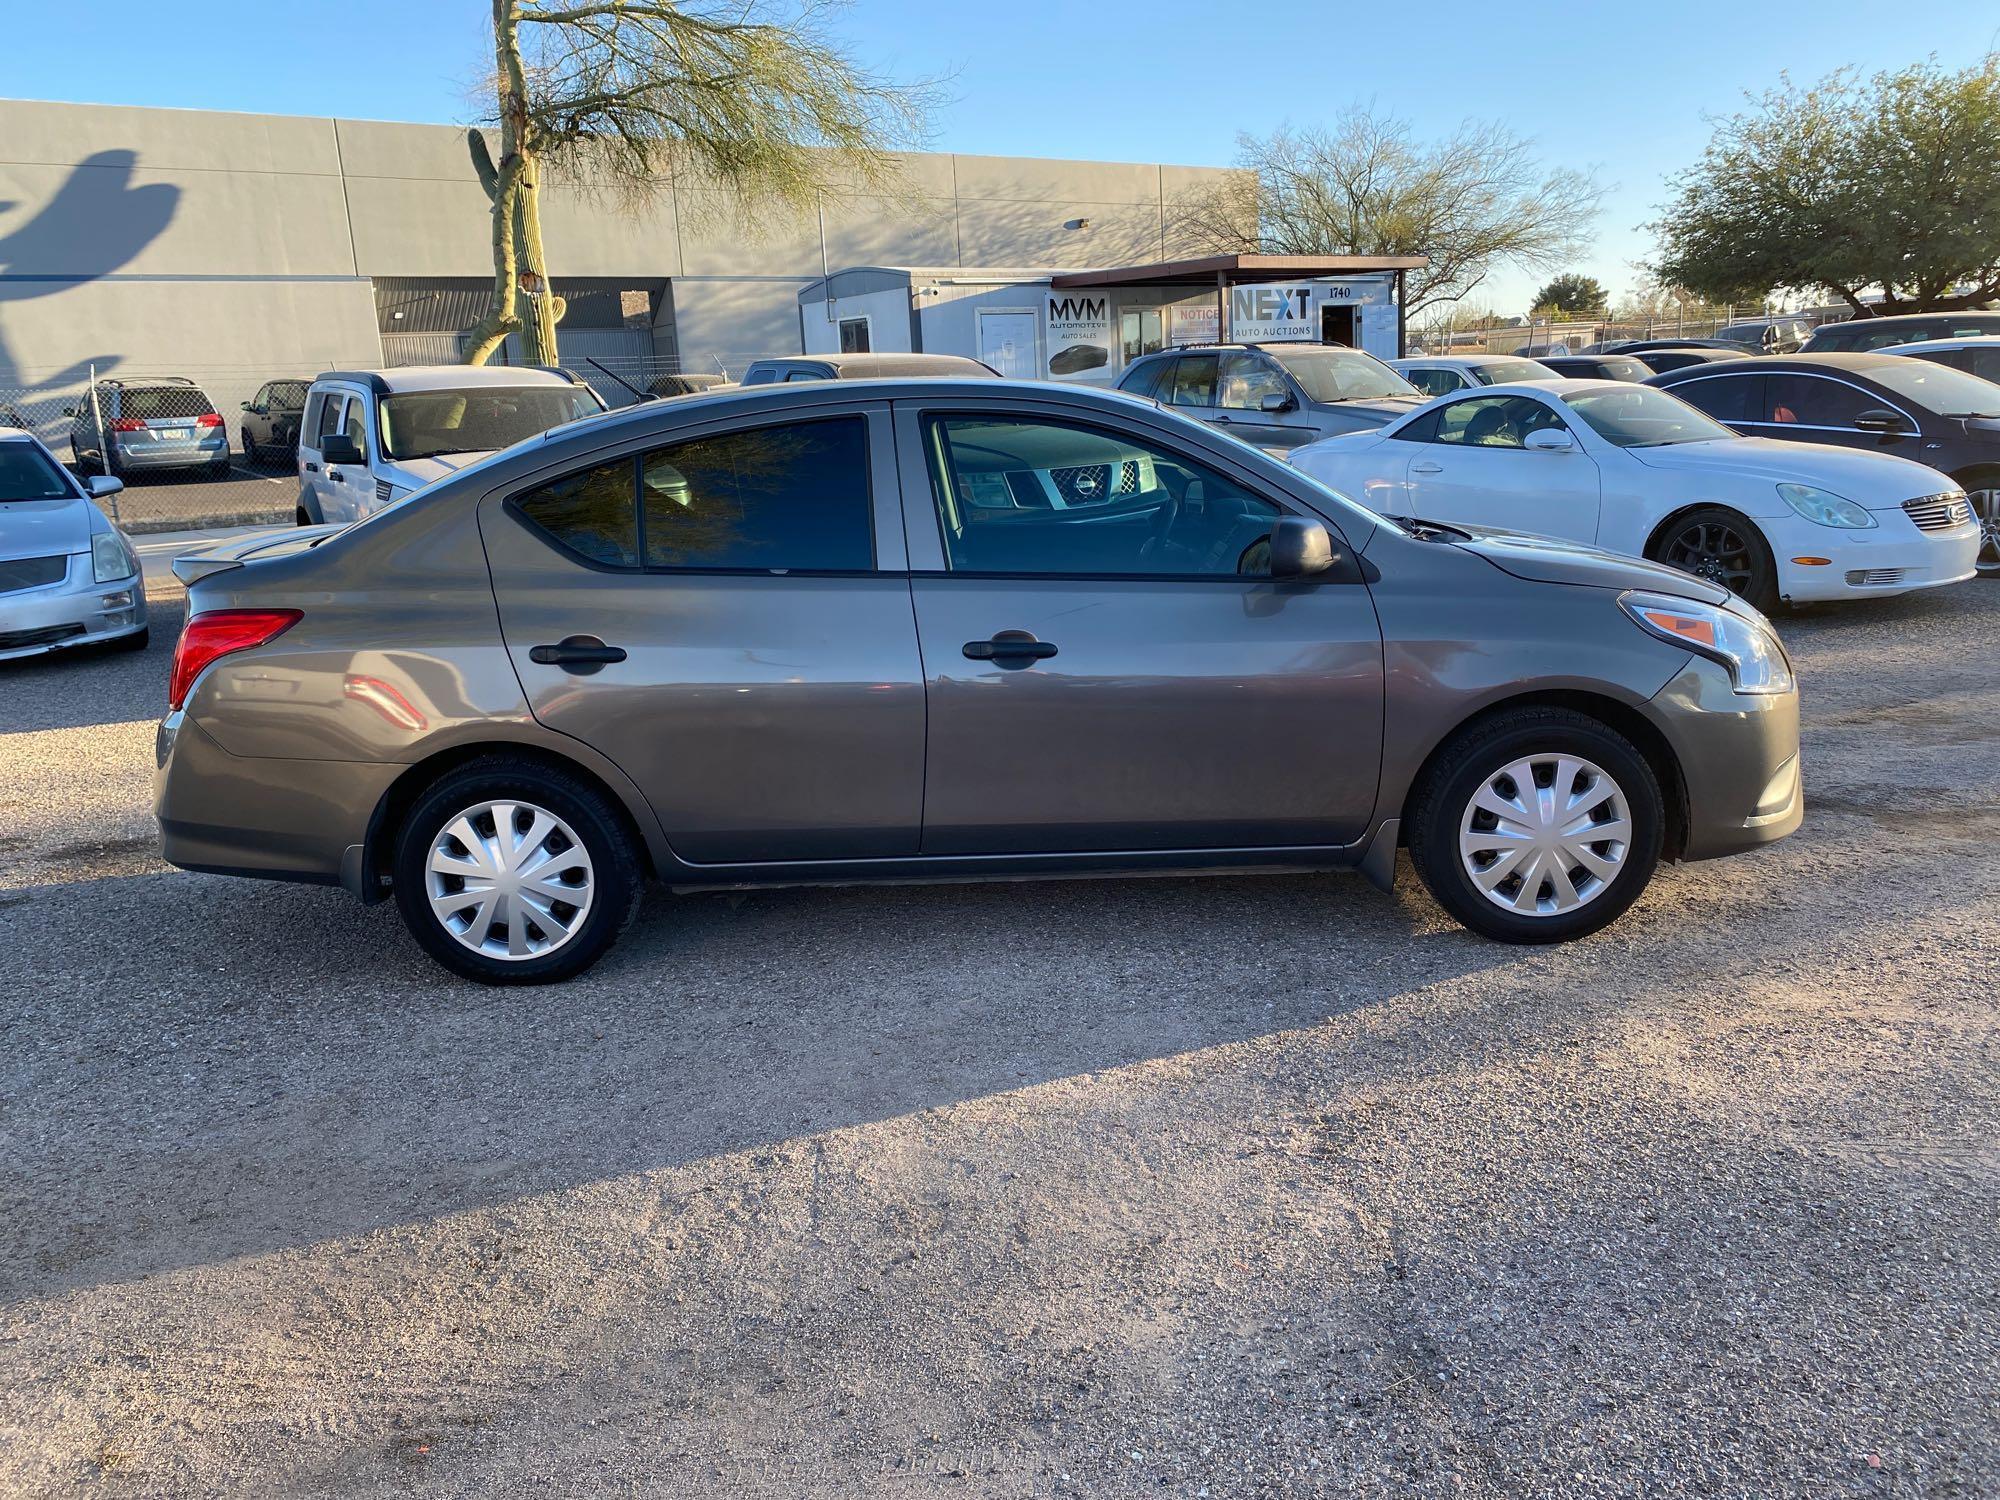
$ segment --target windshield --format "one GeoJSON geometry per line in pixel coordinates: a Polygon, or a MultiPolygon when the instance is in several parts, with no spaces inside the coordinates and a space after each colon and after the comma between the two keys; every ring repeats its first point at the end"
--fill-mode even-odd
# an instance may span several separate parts
{"type": "Polygon", "coordinates": [[[1322,403],[1401,396],[1419,396],[1423,394],[1389,366],[1358,350],[1285,350],[1266,346],[1265,352],[1273,356],[1304,390],[1311,401],[1322,403]]]}
{"type": "Polygon", "coordinates": [[[27,442],[11,441],[0,445],[0,502],[67,500],[75,499],[76,491],[69,483],[62,470],[37,447],[27,442]]]}
{"type": "Polygon", "coordinates": [[[1480,366],[1480,372],[1486,383],[1493,384],[1546,381],[1560,378],[1552,368],[1533,360],[1493,360],[1480,366]]]}
{"type": "Polygon", "coordinates": [[[1606,440],[1622,448],[1661,446],[1732,438],[1738,435],[1673,395],[1651,387],[1635,386],[1578,393],[1566,398],[1570,410],[1606,440]]]}
{"type": "Polygon", "coordinates": [[[397,460],[411,460],[440,454],[496,451],[602,409],[586,386],[539,387],[425,391],[386,396],[379,403],[379,436],[384,455],[397,460]]]}
{"type": "Polygon", "coordinates": [[[1894,367],[1868,369],[1865,376],[1891,392],[1936,414],[2000,416],[2000,386],[1986,379],[1926,360],[1899,356],[1894,367]]]}

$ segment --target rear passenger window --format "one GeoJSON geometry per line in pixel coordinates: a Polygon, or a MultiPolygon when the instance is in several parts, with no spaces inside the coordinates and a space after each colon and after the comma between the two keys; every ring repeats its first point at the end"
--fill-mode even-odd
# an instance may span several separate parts
{"type": "Polygon", "coordinates": [[[1763,421],[1762,400],[1763,375],[1744,376],[1715,376],[1694,379],[1669,387],[1670,393],[1718,421],[1730,425],[1763,421]]]}
{"type": "Polygon", "coordinates": [[[874,567],[864,418],[855,416],[717,434],[650,452],[641,461],[643,558],[648,568],[856,572],[874,567]]]}
{"type": "Polygon", "coordinates": [[[1157,394],[1162,375],[1171,370],[1175,361],[1169,358],[1156,360],[1139,365],[1121,384],[1120,389],[1137,396],[1152,397],[1157,394]]]}
{"type": "Polygon", "coordinates": [[[1218,361],[1215,355],[1185,355],[1178,361],[1168,400],[1174,405],[1203,407],[1215,405],[1218,361]]]}
{"type": "Polygon", "coordinates": [[[541,531],[565,549],[593,563],[618,567],[636,567],[639,559],[635,516],[632,461],[628,459],[565,477],[519,498],[515,503],[522,514],[541,531]]]}

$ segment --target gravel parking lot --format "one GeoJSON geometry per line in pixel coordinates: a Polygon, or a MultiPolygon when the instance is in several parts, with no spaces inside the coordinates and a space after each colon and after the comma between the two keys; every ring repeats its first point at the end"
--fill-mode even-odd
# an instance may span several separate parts
{"type": "Polygon", "coordinates": [[[1560,951],[1507,950],[1452,929],[1406,870],[1391,900],[1352,877],[1275,877],[653,896],[637,929],[585,979],[551,991],[487,991],[444,977],[383,907],[364,910],[337,892],[181,874],[158,863],[149,808],[150,752],[179,605],[160,599],[147,654],[0,666],[0,1493],[239,1494],[1982,1496],[2000,1491],[2000,1026],[1993,1001],[2000,964],[2000,585],[1979,584],[1781,621],[1804,680],[1809,815],[1797,837],[1744,859],[1667,870],[1624,922],[1560,951]]]}

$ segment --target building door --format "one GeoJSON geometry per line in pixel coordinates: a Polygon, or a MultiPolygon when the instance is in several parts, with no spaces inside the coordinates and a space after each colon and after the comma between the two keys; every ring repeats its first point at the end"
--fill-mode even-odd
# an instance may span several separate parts
{"type": "Polygon", "coordinates": [[[1036,379],[1040,377],[1037,349],[1038,319],[1033,310],[983,310],[979,312],[979,358],[1005,378],[1036,379]]]}
{"type": "Polygon", "coordinates": [[[1360,347],[1358,308],[1353,305],[1323,304],[1320,310],[1321,342],[1345,345],[1356,348],[1360,347]]]}

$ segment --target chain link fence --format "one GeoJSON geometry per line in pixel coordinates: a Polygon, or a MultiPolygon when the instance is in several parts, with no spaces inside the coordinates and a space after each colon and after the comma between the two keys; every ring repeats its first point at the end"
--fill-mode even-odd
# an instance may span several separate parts
{"type": "MultiPolygon", "coordinates": [[[[298,405],[318,370],[193,364],[167,370],[99,369],[86,365],[56,372],[17,371],[15,385],[0,385],[0,427],[16,427],[34,434],[79,475],[113,474],[125,487],[100,503],[126,531],[143,533],[224,526],[290,523],[295,517],[299,492],[296,452],[298,405]]],[[[615,410],[651,397],[682,394],[679,362],[671,356],[583,355],[565,351],[566,366],[615,410]]],[[[695,373],[732,381],[767,350],[717,356],[695,373]]],[[[442,361],[403,359],[404,364],[442,361]]]]}
{"type": "Polygon", "coordinates": [[[1761,306],[1742,307],[1706,307],[1637,319],[1614,319],[1606,312],[1561,319],[1537,319],[1512,324],[1433,321],[1410,330],[1411,353],[1511,354],[1525,348],[1546,349],[1557,344],[1577,353],[1588,347],[1620,341],[1680,339],[1715,339],[1725,327],[1774,320],[1782,324],[1798,323],[1807,329],[1846,317],[1845,310],[1818,308],[1772,315],[1761,306]]]}

